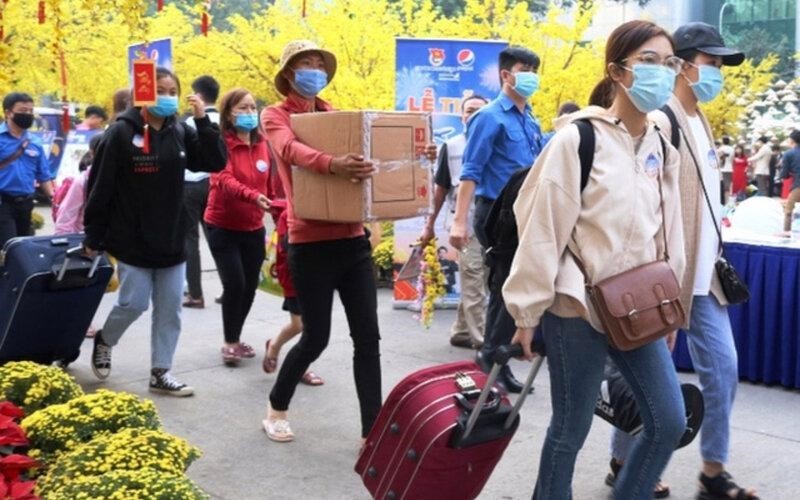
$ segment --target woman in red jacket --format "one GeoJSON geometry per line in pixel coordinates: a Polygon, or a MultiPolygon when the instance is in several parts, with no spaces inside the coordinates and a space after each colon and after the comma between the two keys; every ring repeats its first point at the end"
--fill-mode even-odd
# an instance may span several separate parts
{"type": "Polygon", "coordinates": [[[747,172],[748,166],[748,160],[741,145],[737,145],[734,151],[733,170],[732,193],[735,199],[740,192],[746,188],[748,181],[748,176],[747,172]]]}
{"type": "Polygon", "coordinates": [[[244,358],[255,357],[253,348],[240,340],[243,325],[251,307],[260,276],[260,269],[265,257],[265,232],[263,218],[270,205],[267,195],[270,168],[268,149],[265,139],[258,129],[257,107],[253,96],[245,89],[230,90],[221,101],[220,124],[228,152],[228,160],[224,170],[211,176],[208,202],[204,217],[208,230],[208,242],[223,284],[222,305],[224,344],[221,350],[223,361],[230,366],[235,366],[244,358]]]}

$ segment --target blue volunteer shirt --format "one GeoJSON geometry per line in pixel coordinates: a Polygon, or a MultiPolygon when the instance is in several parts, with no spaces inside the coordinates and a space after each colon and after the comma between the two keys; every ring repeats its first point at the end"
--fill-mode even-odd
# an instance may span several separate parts
{"type": "Polygon", "coordinates": [[[26,131],[19,140],[10,133],[6,122],[1,122],[0,127],[0,161],[12,156],[27,139],[28,144],[19,158],[4,168],[0,169],[0,194],[10,196],[27,196],[33,194],[35,189],[35,181],[42,183],[52,179],[49,164],[44,150],[38,140],[26,131]]]}
{"type": "Polygon", "coordinates": [[[533,117],[531,107],[527,103],[522,114],[513,102],[506,94],[501,92],[497,98],[474,114],[468,122],[467,131],[468,139],[463,158],[463,165],[460,179],[474,181],[476,185],[476,196],[481,196],[491,199],[496,199],[512,174],[518,170],[532,166],[539,154],[543,146],[541,129],[533,117]]]}
{"type": "Polygon", "coordinates": [[[792,190],[800,188],[800,147],[795,147],[785,153],[781,159],[782,165],[781,177],[786,178],[793,175],[792,190]]]}

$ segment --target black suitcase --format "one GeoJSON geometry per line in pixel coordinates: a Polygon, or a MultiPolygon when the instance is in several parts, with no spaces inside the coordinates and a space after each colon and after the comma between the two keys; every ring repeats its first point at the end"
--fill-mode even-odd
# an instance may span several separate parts
{"type": "Polygon", "coordinates": [[[102,254],[92,260],[79,255],[83,234],[60,236],[22,237],[9,240],[0,253],[0,364],[10,361],[25,360],[48,364],[56,360],[71,362],[78,356],[81,343],[97,309],[113,272],[113,268],[102,254]]]}

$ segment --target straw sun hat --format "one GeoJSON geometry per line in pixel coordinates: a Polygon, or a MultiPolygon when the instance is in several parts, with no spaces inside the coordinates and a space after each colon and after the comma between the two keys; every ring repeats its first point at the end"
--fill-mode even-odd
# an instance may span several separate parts
{"type": "Polygon", "coordinates": [[[322,57],[328,74],[328,81],[332,80],[336,72],[337,64],[335,54],[320,48],[313,42],[305,40],[297,40],[288,43],[284,49],[280,59],[280,69],[275,76],[274,83],[277,90],[283,95],[288,95],[291,88],[289,81],[284,77],[284,71],[294,59],[303,54],[311,52],[319,53],[322,57]]]}

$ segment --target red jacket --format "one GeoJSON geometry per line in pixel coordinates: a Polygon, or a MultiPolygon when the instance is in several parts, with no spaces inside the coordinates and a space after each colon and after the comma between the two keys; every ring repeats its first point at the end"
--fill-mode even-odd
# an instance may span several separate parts
{"type": "Polygon", "coordinates": [[[364,234],[363,224],[359,223],[339,223],[295,218],[292,200],[292,185],[291,166],[295,165],[301,168],[306,168],[328,175],[332,155],[314,149],[300,142],[296,137],[290,126],[290,115],[296,113],[304,113],[316,111],[332,111],[333,109],[327,102],[317,99],[313,110],[309,102],[292,91],[284,101],[263,110],[261,114],[261,123],[275,154],[278,170],[287,198],[287,209],[290,243],[305,243],[358,237],[364,234]]]}
{"type": "Polygon", "coordinates": [[[257,205],[256,201],[259,195],[268,195],[269,169],[269,155],[266,141],[262,136],[255,144],[249,145],[239,139],[235,133],[228,132],[224,137],[228,152],[228,159],[224,170],[211,175],[209,195],[204,217],[205,222],[211,225],[234,231],[254,231],[263,228],[264,210],[257,205]]]}

